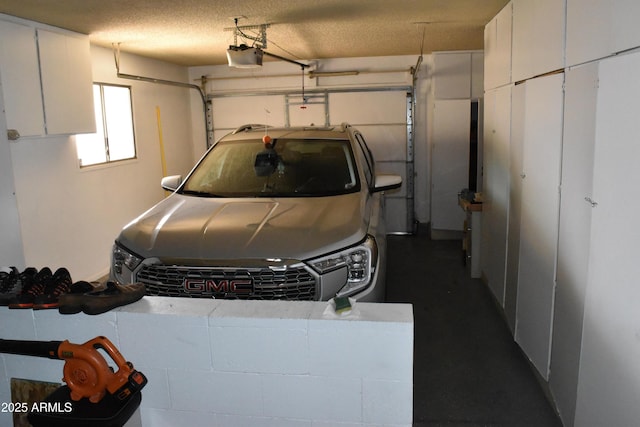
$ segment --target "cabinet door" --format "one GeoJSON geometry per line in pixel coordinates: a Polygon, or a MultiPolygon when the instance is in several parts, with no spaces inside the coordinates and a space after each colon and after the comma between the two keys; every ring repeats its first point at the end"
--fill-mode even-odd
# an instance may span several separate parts
{"type": "Polygon", "coordinates": [[[640,3],[636,0],[587,0],[567,0],[567,32],[566,51],[567,65],[569,66],[608,56],[640,45],[640,28],[637,24],[637,18],[640,13],[640,3]]]}
{"type": "Polygon", "coordinates": [[[509,142],[509,196],[506,263],[504,301],[505,314],[510,328],[515,333],[517,303],[520,233],[522,198],[522,163],[525,128],[525,103],[527,91],[527,84],[520,84],[512,87],[511,108],[511,138],[509,142]]]}
{"type": "Polygon", "coordinates": [[[564,1],[556,0],[513,0],[512,80],[516,82],[564,68],[564,46],[565,8],[564,1]]]}
{"type": "Polygon", "coordinates": [[[511,86],[505,86],[485,93],[485,116],[483,169],[484,173],[482,229],[482,265],[489,287],[500,304],[504,306],[508,215],[509,211],[509,185],[510,181],[509,170],[509,146],[511,135],[511,86]]]}
{"type": "Polygon", "coordinates": [[[67,134],[95,132],[95,121],[93,101],[91,61],[88,38],[82,36],[74,36],[38,29],[38,41],[40,56],[40,64],[47,134],[67,134]]]}
{"type": "Polygon", "coordinates": [[[592,63],[566,71],[562,170],[562,184],[558,249],[557,286],[555,299],[551,364],[551,374],[549,383],[563,421],[568,426],[573,425],[582,338],[585,296],[589,265],[590,232],[592,206],[584,200],[592,194],[593,170],[593,160],[595,135],[598,63],[592,63]]]}
{"type": "Polygon", "coordinates": [[[458,193],[469,186],[470,113],[470,100],[446,100],[436,101],[434,109],[432,168],[431,222],[433,229],[440,230],[461,231],[465,217],[464,212],[458,204],[458,193]]]}
{"type": "Polygon", "coordinates": [[[6,21],[0,21],[0,73],[7,124],[7,128],[17,130],[21,136],[38,136],[44,134],[44,122],[36,39],[34,28],[6,21]]]}
{"type": "Polygon", "coordinates": [[[526,85],[522,183],[520,236],[516,330],[515,338],[544,379],[548,379],[549,368],[557,251],[562,137],[563,90],[564,74],[557,74],[526,81],[526,85]]]}
{"type": "Polygon", "coordinates": [[[484,35],[485,62],[484,85],[485,89],[491,89],[511,83],[511,56],[512,34],[512,3],[510,2],[486,25],[484,35]]]}
{"type": "Polygon", "coordinates": [[[575,426],[626,426],[637,425],[640,418],[640,406],[638,402],[638,387],[640,376],[640,312],[638,308],[640,267],[637,250],[640,237],[637,224],[640,205],[638,195],[640,148],[637,125],[639,109],[640,87],[637,82],[640,71],[640,54],[634,53],[605,60],[600,64],[597,106],[592,198],[597,204],[591,209],[591,242],[581,357],[575,426]]]}
{"type": "Polygon", "coordinates": [[[436,53],[433,55],[434,67],[434,73],[433,77],[434,93],[436,99],[469,99],[471,96],[471,82],[472,60],[471,53],[436,53]]]}

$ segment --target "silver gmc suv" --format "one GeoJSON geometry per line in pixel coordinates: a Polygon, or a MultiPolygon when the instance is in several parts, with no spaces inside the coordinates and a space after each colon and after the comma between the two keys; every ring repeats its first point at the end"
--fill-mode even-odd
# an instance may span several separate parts
{"type": "Polygon", "coordinates": [[[347,296],[363,301],[384,301],[386,246],[383,192],[400,187],[401,177],[394,175],[376,175],[374,159],[361,133],[347,124],[338,127],[276,128],[260,125],[246,125],[225,136],[210,148],[184,180],[179,176],[164,177],[161,186],[172,194],[127,225],[116,239],[112,254],[111,279],[121,284],[140,282],[146,285],[147,295],[182,297],[281,300],[328,300],[336,296],[347,296]]]}

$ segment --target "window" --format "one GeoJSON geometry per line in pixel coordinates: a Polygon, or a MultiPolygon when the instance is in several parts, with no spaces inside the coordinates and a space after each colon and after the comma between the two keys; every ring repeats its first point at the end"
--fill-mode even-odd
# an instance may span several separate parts
{"type": "Polygon", "coordinates": [[[81,167],[118,161],[136,157],[134,133],[130,87],[95,83],[93,87],[94,95],[94,105],[96,121],[96,133],[77,135],[76,140],[77,154],[81,167]]]}

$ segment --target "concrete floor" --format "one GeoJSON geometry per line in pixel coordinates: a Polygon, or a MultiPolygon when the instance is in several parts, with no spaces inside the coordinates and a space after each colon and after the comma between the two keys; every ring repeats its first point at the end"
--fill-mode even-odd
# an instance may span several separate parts
{"type": "Polygon", "coordinates": [[[433,241],[423,235],[410,236],[388,236],[388,252],[387,301],[413,303],[415,322],[414,378],[414,427],[530,426],[541,427],[562,425],[546,397],[532,369],[511,334],[487,287],[479,279],[471,279],[462,262],[461,241],[433,241]]]}

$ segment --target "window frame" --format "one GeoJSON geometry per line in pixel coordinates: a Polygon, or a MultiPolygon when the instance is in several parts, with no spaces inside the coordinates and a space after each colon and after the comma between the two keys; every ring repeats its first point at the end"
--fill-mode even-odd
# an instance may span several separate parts
{"type": "MultiPolygon", "coordinates": [[[[82,159],[79,155],[79,151],[77,149],[78,162],[80,169],[84,169],[111,165],[123,162],[135,160],[138,158],[136,131],[134,119],[133,98],[133,93],[132,86],[105,82],[93,82],[92,88],[99,87],[101,114],[100,116],[94,111],[96,121],[101,120],[102,138],[105,160],[99,162],[87,164],[82,164],[82,159]],[[109,144],[110,139],[109,134],[109,130],[107,124],[107,115],[104,92],[105,87],[123,88],[128,90],[129,98],[129,108],[131,112],[131,131],[133,155],[125,158],[111,159],[111,148],[109,144]]],[[[90,135],[96,135],[100,136],[98,132],[99,127],[97,126],[96,132],[90,135]]]]}

